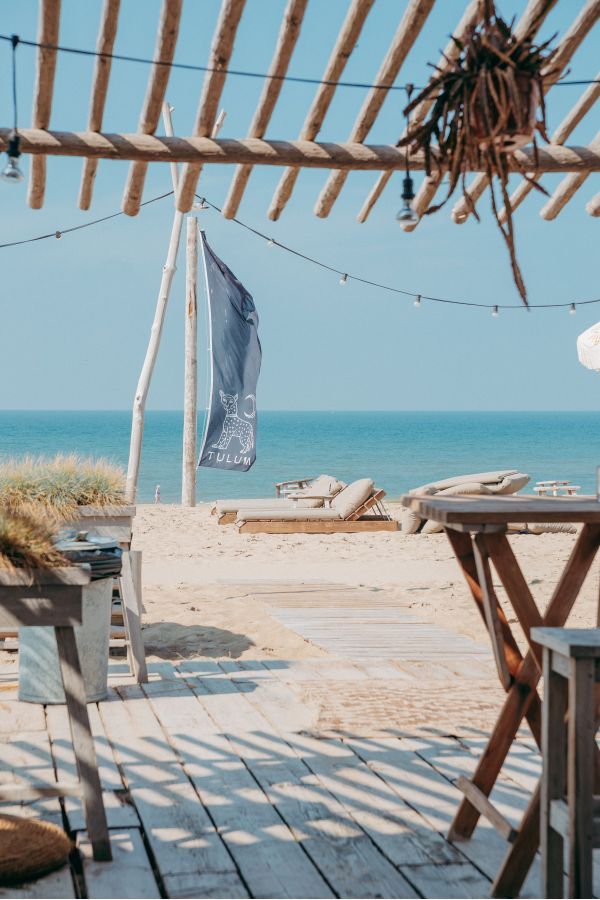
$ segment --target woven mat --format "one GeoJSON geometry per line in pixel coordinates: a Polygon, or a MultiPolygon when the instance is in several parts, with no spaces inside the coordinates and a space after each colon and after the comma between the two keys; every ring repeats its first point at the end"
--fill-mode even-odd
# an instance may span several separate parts
{"type": "Polygon", "coordinates": [[[63,830],[54,824],[39,820],[5,815],[0,815],[0,884],[13,884],[29,881],[57,868],[65,863],[72,848],[72,843],[63,830]]]}

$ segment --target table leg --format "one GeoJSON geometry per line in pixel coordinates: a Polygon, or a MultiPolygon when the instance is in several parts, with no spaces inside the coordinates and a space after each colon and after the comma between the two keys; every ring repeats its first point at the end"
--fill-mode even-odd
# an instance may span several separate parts
{"type": "Polygon", "coordinates": [[[80,784],[86,825],[95,860],[102,861],[112,860],[112,855],[92,733],[87,709],[85,688],[81,672],[79,657],[73,628],[69,626],[55,626],[55,631],[62,679],[65,695],[72,740],[80,784]]]}
{"type": "MultiPolygon", "coordinates": [[[[487,797],[491,791],[522,720],[533,700],[540,677],[539,667],[530,650],[523,660],[488,743],[472,781],[487,797]]],[[[600,541],[600,525],[584,525],[546,610],[543,622],[546,626],[562,627],[567,619],[597,552],[600,541]]],[[[515,896],[525,879],[539,842],[539,786],[531,800],[522,822],[518,837],[509,850],[494,885],[495,896],[515,896]]],[[[471,836],[478,819],[478,812],[464,799],[461,804],[450,829],[449,839],[464,839],[471,836]]]]}
{"type": "Polygon", "coordinates": [[[478,579],[480,587],[487,629],[490,637],[497,670],[499,678],[505,690],[510,689],[512,678],[508,665],[504,648],[504,636],[499,612],[501,608],[496,595],[494,591],[489,561],[489,553],[483,534],[476,534],[473,540],[473,549],[478,579]]]}
{"type": "Polygon", "coordinates": [[[563,835],[550,826],[550,808],[553,800],[562,800],[566,793],[566,738],[565,719],[567,708],[567,681],[552,668],[552,650],[544,647],[543,672],[545,691],[545,700],[543,712],[543,770],[542,779],[540,835],[542,862],[542,896],[549,898],[562,898],[564,894],[564,877],[563,873],[564,845],[563,835]]]}
{"type": "MultiPolygon", "coordinates": [[[[486,796],[490,794],[525,715],[539,744],[540,735],[540,703],[536,688],[540,678],[540,674],[536,660],[530,650],[520,663],[515,673],[515,682],[508,692],[504,705],[471,782],[486,796]],[[533,712],[533,723],[529,715],[533,712]]],[[[585,525],[581,532],[549,604],[543,624],[561,627],[568,616],[596,554],[600,540],[600,526],[585,525]]],[[[480,611],[482,603],[472,557],[471,539],[468,535],[452,531],[448,528],[447,533],[480,611]]],[[[470,838],[478,822],[479,812],[467,799],[463,797],[449,831],[449,840],[459,841],[470,838]]],[[[507,622],[506,627],[512,640],[516,644],[507,622]]]]}
{"type": "Polygon", "coordinates": [[[124,551],[122,557],[122,569],[120,577],[121,594],[124,618],[128,637],[128,653],[132,671],[138,683],[146,683],[148,679],[147,667],[141,627],[141,620],[138,605],[138,595],[135,588],[129,551],[124,551]]]}
{"type": "Polygon", "coordinates": [[[596,724],[595,713],[595,659],[570,659],[571,669],[568,688],[569,698],[568,741],[569,746],[567,780],[569,815],[569,897],[592,897],[593,810],[593,780],[596,724]]]}

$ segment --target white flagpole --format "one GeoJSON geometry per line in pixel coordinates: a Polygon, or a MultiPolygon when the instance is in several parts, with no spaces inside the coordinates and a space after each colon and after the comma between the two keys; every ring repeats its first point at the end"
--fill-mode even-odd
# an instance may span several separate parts
{"type": "Polygon", "coordinates": [[[202,457],[205,447],[207,437],[212,401],[214,374],[214,367],[213,362],[211,301],[208,277],[208,271],[206,255],[205,238],[205,232],[198,227],[204,273],[207,315],[208,337],[209,374],[208,397],[208,404],[205,414],[205,420],[198,462],[202,457]]]}
{"type": "MultiPolygon", "coordinates": [[[[170,292],[176,268],[176,262],[180,241],[183,219],[183,214],[176,209],[174,215],[166,261],[164,265],[154,318],[145,357],[134,398],[129,458],[125,493],[127,502],[135,504],[137,491],[140,467],[146,402],[160,344],[170,292]]],[[[167,136],[174,136],[171,117],[171,108],[166,101],[163,105],[163,120],[167,136]]],[[[171,170],[174,190],[176,196],[178,177],[177,166],[173,164],[171,170]]]]}

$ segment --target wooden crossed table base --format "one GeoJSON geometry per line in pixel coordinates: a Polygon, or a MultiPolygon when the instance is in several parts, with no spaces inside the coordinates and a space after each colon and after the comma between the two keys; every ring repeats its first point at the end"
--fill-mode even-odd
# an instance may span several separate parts
{"type": "MultiPolygon", "coordinates": [[[[533,793],[518,830],[514,829],[488,799],[523,720],[527,721],[537,745],[541,747],[541,703],[537,688],[542,668],[542,649],[530,640],[530,629],[537,626],[564,627],[600,545],[600,502],[590,497],[541,498],[514,496],[488,498],[463,497],[441,498],[406,495],[402,502],[424,519],[434,519],[442,524],[489,633],[499,677],[506,692],[505,702],[472,779],[460,778],[457,785],[465,794],[448,833],[449,841],[464,841],[471,837],[482,814],[509,842],[507,854],[492,886],[493,897],[517,897],[539,846],[540,786],[533,793]],[[506,536],[508,523],[583,522],[583,527],[543,616],[537,606],[506,536]],[[528,642],[529,651],[522,655],[493,589],[490,561],[494,566],[528,642]]],[[[596,757],[596,781],[600,770],[600,759],[596,757]]]]}

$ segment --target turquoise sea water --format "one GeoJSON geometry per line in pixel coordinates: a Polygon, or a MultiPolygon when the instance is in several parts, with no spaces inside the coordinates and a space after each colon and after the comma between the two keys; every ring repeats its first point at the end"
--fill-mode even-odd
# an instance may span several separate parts
{"type": "MultiPolygon", "coordinates": [[[[256,465],[247,473],[199,469],[198,474],[198,498],[204,500],[220,497],[271,496],[275,481],[327,472],[348,482],[359,477],[371,477],[393,497],[425,482],[452,475],[492,469],[515,468],[530,474],[533,481],[554,478],[569,479],[587,492],[595,492],[596,466],[600,464],[600,413],[583,412],[474,412],[262,412],[259,417],[256,465]]],[[[130,412],[60,412],[4,411],[0,413],[0,456],[69,452],[108,457],[126,466],[129,446],[130,412]]],[[[181,494],[182,413],[156,411],[147,413],[139,495],[140,503],[153,500],[155,485],[159,484],[163,502],[179,502],[181,494]]]]}

